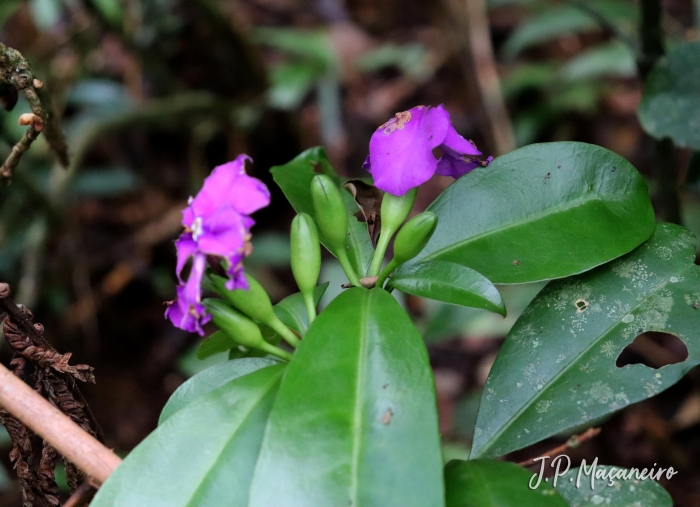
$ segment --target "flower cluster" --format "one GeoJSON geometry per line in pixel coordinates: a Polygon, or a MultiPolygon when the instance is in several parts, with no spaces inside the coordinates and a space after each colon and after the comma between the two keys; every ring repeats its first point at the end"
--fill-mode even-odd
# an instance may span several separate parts
{"type": "Polygon", "coordinates": [[[249,230],[255,222],[249,215],[270,203],[269,189],[259,180],[245,174],[245,160],[252,161],[247,155],[239,155],[235,160],[215,168],[206,179],[200,192],[188,201],[188,205],[183,211],[182,225],[186,228],[176,243],[177,253],[177,275],[180,282],[176,300],[169,302],[165,315],[176,326],[184,330],[204,334],[201,326],[211,319],[201,302],[201,283],[207,263],[207,255],[223,259],[228,277],[227,289],[249,289],[243,273],[242,261],[246,253],[246,244],[250,237],[249,230]],[[188,279],[184,282],[181,276],[182,270],[191,257],[192,265],[188,279]]]}
{"type": "Polygon", "coordinates": [[[400,196],[430,179],[435,174],[450,176],[457,178],[479,166],[488,164],[490,158],[484,163],[476,159],[481,153],[472,142],[465,139],[457,133],[451,123],[449,114],[442,105],[435,107],[418,106],[406,111],[398,113],[390,120],[378,128],[371,138],[368,156],[364,166],[372,175],[376,187],[393,195],[400,196]],[[441,157],[437,160],[432,151],[437,148],[442,151],[441,157]]]}
{"type": "MultiPolygon", "coordinates": [[[[206,179],[202,188],[183,211],[182,224],[186,229],[176,242],[178,287],[177,298],[169,303],[165,315],[176,326],[184,330],[204,334],[202,326],[211,320],[201,300],[201,284],[209,257],[223,260],[228,277],[226,289],[249,289],[243,270],[242,262],[249,247],[250,229],[254,222],[250,215],[269,204],[270,196],[268,189],[261,181],[246,174],[244,164],[252,159],[246,155],[239,155],[235,160],[215,168],[206,179]],[[184,282],[181,275],[184,267],[191,258],[192,264],[188,278],[184,282]]],[[[436,173],[457,178],[480,166],[488,165],[492,157],[483,162],[476,158],[481,153],[472,142],[459,135],[451,124],[449,113],[440,105],[436,107],[419,106],[397,114],[374,133],[370,141],[369,154],[364,166],[374,177],[375,186],[392,195],[401,196],[423,183],[436,173]],[[441,152],[438,160],[433,152],[436,148],[441,152]]]]}

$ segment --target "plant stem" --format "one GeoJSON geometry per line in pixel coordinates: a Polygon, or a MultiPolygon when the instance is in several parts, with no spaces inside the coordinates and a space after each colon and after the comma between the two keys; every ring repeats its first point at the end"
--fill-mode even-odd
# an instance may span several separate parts
{"type": "Polygon", "coordinates": [[[308,322],[310,326],[316,318],[316,307],[313,295],[313,291],[303,294],[305,304],[308,317],[308,322]]]}
{"type": "Polygon", "coordinates": [[[260,347],[263,351],[281,358],[290,362],[293,356],[288,352],[280,348],[270,344],[266,343],[260,347]]]}
{"type": "Polygon", "coordinates": [[[358,287],[362,286],[358,276],[354,270],[345,251],[346,250],[338,250],[336,253],[338,259],[348,279],[354,286],[358,287]]]}
{"type": "Polygon", "coordinates": [[[290,345],[295,348],[299,345],[300,341],[294,333],[293,331],[292,331],[278,319],[266,323],[275,331],[290,345]]]}
{"type": "Polygon", "coordinates": [[[391,238],[396,231],[389,230],[388,228],[383,228],[377,242],[377,246],[373,255],[371,264],[369,269],[368,276],[378,276],[381,269],[383,260],[391,238]]]}
{"type": "Polygon", "coordinates": [[[393,258],[385,267],[382,271],[377,280],[375,284],[375,287],[381,288],[389,275],[398,267],[398,262],[393,258]]]}

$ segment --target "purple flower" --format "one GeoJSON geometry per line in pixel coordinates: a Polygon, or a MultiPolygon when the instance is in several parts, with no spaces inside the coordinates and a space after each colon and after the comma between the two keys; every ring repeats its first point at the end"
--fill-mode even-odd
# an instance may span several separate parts
{"type": "Polygon", "coordinates": [[[184,330],[204,334],[201,326],[210,320],[201,302],[201,282],[206,266],[207,255],[223,258],[228,278],[226,286],[229,290],[249,288],[243,273],[242,262],[248,251],[247,243],[250,238],[250,229],[255,222],[249,215],[270,203],[270,195],[268,189],[261,181],[246,174],[244,165],[246,160],[253,161],[249,156],[241,154],[233,161],[216,167],[206,179],[200,192],[188,201],[188,206],[184,209],[182,223],[186,230],[176,242],[177,256],[176,271],[180,284],[177,288],[177,299],[169,303],[165,315],[176,326],[184,330]],[[182,280],[181,273],[189,258],[193,259],[191,271],[186,282],[182,280]]]}
{"type": "Polygon", "coordinates": [[[370,140],[370,154],[363,167],[370,171],[374,179],[375,186],[394,195],[401,195],[425,182],[436,173],[457,178],[484,164],[475,158],[482,154],[472,142],[465,139],[457,133],[451,123],[449,114],[442,105],[435,107],[418,106],[406,111],[398,113],[391,120],[379,127],[370,140]],[[438,161],[432,153],[436,147],[443,153],[438,161]]]}

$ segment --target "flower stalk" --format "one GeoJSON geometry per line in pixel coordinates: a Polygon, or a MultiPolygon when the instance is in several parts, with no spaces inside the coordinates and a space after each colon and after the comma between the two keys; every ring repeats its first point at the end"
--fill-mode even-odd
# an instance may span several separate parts
{"type": "Polygon", "coordinates": [[[410,260],[420,253],[432,236],[437,225],[437,216],[431,212],[424,212],[410,219],[401,229],[396,236],[394,247],[394,257],[381,272],[376,283],[376,287],[382,287],[388,276],[398,267],[402,264],[410,260]]]}
{"type": "Polygon", "coordinates": [[[376,276],[380,273],[384,257],[390,241],[408,216],[414,203],[417,193],[417,187],[412,189],[400,196],[396,196],[388,192],[384,194],[381,206],[381,221],[382,227],[381,231],[368,273],[368,276],[376,276]]]}

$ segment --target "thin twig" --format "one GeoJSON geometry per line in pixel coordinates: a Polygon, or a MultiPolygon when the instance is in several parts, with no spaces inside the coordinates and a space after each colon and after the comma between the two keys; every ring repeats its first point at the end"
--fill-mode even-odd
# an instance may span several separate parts
{"type": "Polygon", "coordinates": [[[576,448],[584,442],[593,438],[601,432],[601,428],[590,428],[580,435],[575,435],[568,439],[567,442],[548,451],[534,458],[518,463],[518,465],[525,467],[530,466],[535,463],[537,459],[554,456],[558,455],[569,449],[576,448]]]}
{"type": "Polygon", "coordinates": [[[62,455],[99,483],[103,483],[122,461],[116,454],[79,426],[5,367],[0,364],[0,404],[10,413],[49,443],[62,455]]]}
{"type": "MultiPolygon", "coordinates": [[[[38,92],[43,87],[43,83],[34,77],[31,71],[30,65],[20,52],[1,43],[0,44],[0,86],[13,88],[24,97],[29,104],[34,118],[28,130],[14,148],[0,171],[0,179],[9,181],[12,172],[16,167],[24,153],[38,136],[40,132],[44,131],[47,141],[63,166],[67,166],[68,158],[66,145],[62,133],[55,117],[45,106],[40,99],[38,92]]],[[[28,124],[20,116],[20,125],[28,124]]],[[[8,105],[13,108],[14,102],[10,101],[8,105]]]]}
{"type": "Polygon", "coordinates": [[[35,129],[34,125],[31,125],[17,144],[13,146],[12,150],[0,169],[0,179],[7,181],[10,179],[22,156],[37,138],[40,132],[35,129]]]}

